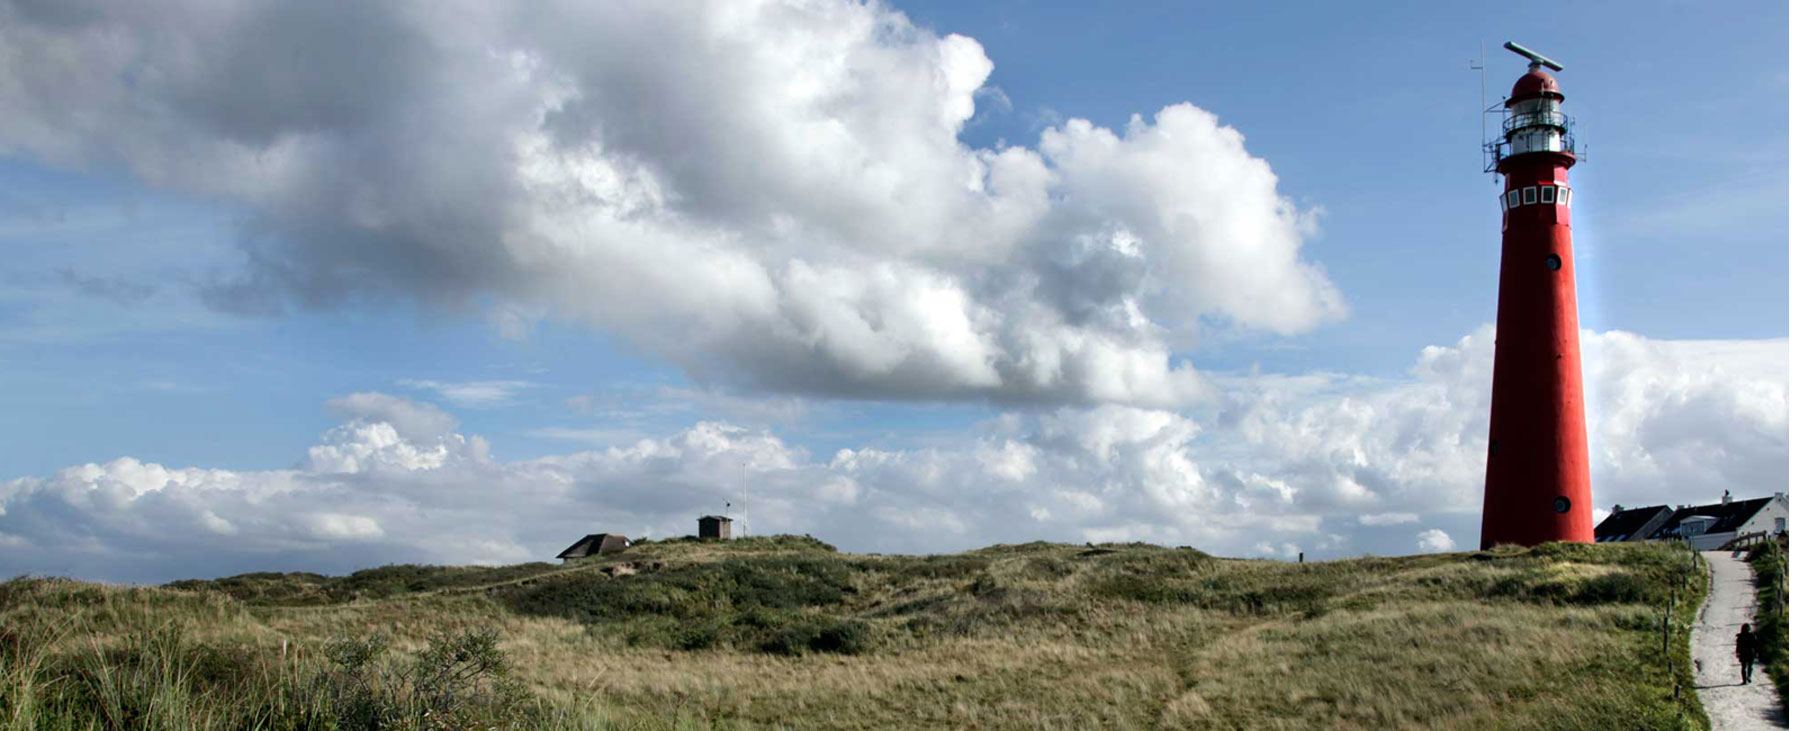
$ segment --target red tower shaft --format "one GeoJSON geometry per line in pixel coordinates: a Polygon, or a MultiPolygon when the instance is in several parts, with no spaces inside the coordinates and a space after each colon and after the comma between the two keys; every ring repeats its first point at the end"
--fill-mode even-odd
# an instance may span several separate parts
{"type": "Polygon", "coordinates": [[[1575,276],[1570,219],[1568,171],[1578,159],[1569,151],[1569,122],[1559,109],[1562,97],[1552,77],[1535,66],[1520,79],[1507,103],[1506,135],[1495,146],[1495,169],[1504,175],[1502,249],[1487,470],[1480,545],[1483,549],[1499,544],[1533,545],[1551,541],[1593,542],[1593,527],[1575,276]]]}

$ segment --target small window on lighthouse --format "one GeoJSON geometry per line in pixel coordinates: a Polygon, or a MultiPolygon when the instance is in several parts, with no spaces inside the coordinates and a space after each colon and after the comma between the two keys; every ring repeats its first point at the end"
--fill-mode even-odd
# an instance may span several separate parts
{"type": "Polygon", "coordinates": [[[1515,208],[1520,205],[1519,196],[1519,191],[1515,189],[1507,191],[1506,195],[1507,201],[1508,208],[1515,208]]]}
{"type": "Polygon", "coordinates": [[[1570,193],[1570,189],[1566,187],[1559,187],[1557,194],[1557,205],[1567,206],[1570,193]]]}
{"type": "Polygon", "coordinates": [[[1555,186],[1542,186],[1540,189],[1540,200],[1545,204],[1554,204],[1556,199],[1555,186]]]}
{"type": "Polygon", "coordinates": [[[1545,260],[1547,268],[1552,271],[1560,270],[1562,264],[1560,258],[1557,254],[1549,254],[1545,260]]]}
{"type": "Polygon", "coordinates": [[[1560,514],[1566,514],[1571,508],[1571,504],[1568,498],[1561,496],[1557,496],[1553,502],[1553,509],[1560,514]]]}
{"type": "Polygon", "coordinates": [[[1528,187],[1523,189],[1523,205],[1535,205],[1538,201],[1536,187],[1528,187]]]}

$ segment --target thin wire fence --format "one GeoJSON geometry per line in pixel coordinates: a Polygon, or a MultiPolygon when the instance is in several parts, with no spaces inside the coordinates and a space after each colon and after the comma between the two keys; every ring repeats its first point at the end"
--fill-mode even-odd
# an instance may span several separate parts
{"type": "Polygon", "coordinates": [[[1696,580],[1705,580],[1702,556],[1690,543],[1683,541],[1670,541],[1675,550],[1687,553],[1687,560],[1681,563],[1682,568],[1671,580],[1668,600],[1665,605],[1661,627],[1662,649],[1669,676],[1672,697],[1685,715],[1685,707],[1680,702],[1686,684],[1676,663],[1677,653],[1670,646],[1672,638],[1682,630],[1691,633],[1694,623],[1698,621],[1698,610],[1692,619],[1685,619],[1675,616],[1684,590],[1690,589],[1696,580]]]}

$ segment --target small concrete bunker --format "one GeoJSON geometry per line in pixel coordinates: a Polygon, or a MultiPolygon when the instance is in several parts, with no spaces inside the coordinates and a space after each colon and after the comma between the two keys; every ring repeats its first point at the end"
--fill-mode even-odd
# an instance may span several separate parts
{"type": "Polygon", "coordinates": [[[727,540],[732,537],[731,533],[732,519],[728,517],[715,515],[699,517],[699,538],[704,539],[712,539],[727,540]]]}

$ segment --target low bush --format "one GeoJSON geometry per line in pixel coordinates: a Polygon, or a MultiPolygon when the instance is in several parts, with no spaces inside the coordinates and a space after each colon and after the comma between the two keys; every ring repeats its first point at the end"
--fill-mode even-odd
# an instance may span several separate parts
{"type": "Polygon", "coordinates": [[[645,547],[663,545],[702,545],[710,549],[729,552],[814,551],[833,553],[837,551],[835,546],[810,535],[777,534],[740,537],[727,540],[705,539],[692,535],[659,539],[633,539],[633,547],[645,547]]]}
{"type": "Polygon", "coordinates": [[[787,623],[771,634],[760,646],[761,651],[783,655],[802,655],[809,651],[845,654],[859,654],[869,649],[871,632],[867,623],[853,619],[805,618],[787,623]]]}
{"type": "Polygon", "coordinates": [[[1063,557],[1050,556],[1028,558],[1020,567],[1020,573],[1026,577],[1038,580],[1058,580],[1072,575],[1078,572],[1080,567],[1063,557]]]}
{"type": "Polygon", "coordinates": [[[615,636],[626,644],[688,651],[729,648],[787,654],[811,651],[856,654],[870,648],[868,626],[857,619],[824,619],[808,610],[839,607],[855,590],[851,562],[786,554],[775,554],[672,567],[653,572],[610,578],[597,574],[580,574],[502,593],[500,598],[519,613],[565,617],[593,625],[599,636],[615,636]]]}
{"type": "Polygon", "coordinates": [[[1568,603],[1580,605],[1621,604],[1655,604],[1659,594],[1666,596],[1670,587],[1666,584],[1660,584],[1654,578],[1620,571],[1611,571],[1599,575],[1582,579],[1568,597],[1568,603]]]}
{"type": "Polygon", "coordinates": [[[844,561],[775,555],[680,566],[649,573],[612,578],[596,574],[582,574],[502,592],[503,600],[522,613],[544,616],[562,616],[586,622],[628,619],[648,615],[668,615],[683,619],[717,618],[750,608],[792,609],[840,604],[848,593],[854,592],[850,568],[844,561]]]}
{"type": "Polygon", "coordinates": [[[1780,694],[1784,706],[1789,703],[1788,648],[1789,623],[1790,619],[1784,594],[1787,587],[1788,569],[1786,539],[1758,544],[1750,552],[1748,558],[1754,571],[1758,598],[1758,608],[1755,624],[1755,631],[1758,644],[1758,654],[1780,694]]]}
{"type": "Polygon", "coordinates": [[[217,591],[247,603],[296,605],[329,603],[332,599],[324,590],[333,578],[319,574],[306,572],[279,573],[271,572],[257,572],[209,580],[190,579],[168,583],[167,588],[188,591],[217,591]]]}
{"type": "Polygon", "coordinates": [[[385,599],[411,593],[483,586],[528,578],[556,571],[559,566],[538,562],[503,567],[462,567],[397,564],[356,571],[346,576],[334,577],[311,573],[251,573],[209,580],[182,580],[166,584],[168,588],[190,591],[218,591],[250,604],[302,606],[330,604],[356,600],[385,599]]]}
{"type": "Polygon", "coordinates": [[[1102,577],[1089,585],[1089,589],[1098,596],[1161,604],[1185,604],[1237,614],[1263,615],[1299,611],[1313,618],[1324,613],[1329,599],[1339,590],[1325,573],[1310,573],[1292,566],[1271,567],[1258,571],[1234,571],[1202,578],[1134,573],[1120,573],[1102,577]]]}
{"type": "Polygon", "coordinates": [[[1127,573],[1098,578],[1089,584],[1088,591],[1099,597],[1123,599],[1147,603],[1168,604],[1180,603],[1197,604],[1208,598],[1206,589],[1197,583],[1178,583],[1147,575],[1127,573]]]}
{"type": "Polygon", "coordinates": [[[671,645],[676,649],[692,651],[718,647],[728,634],[728,627],[716,621],[704,621],[683,626],[673,633],[671,645]]]}
{"type": "Polygon", "coordinates": [[[1101,544],[1100,550],[1111,550],[1115,553],[1093,556],[1094,570],[1101,572],[1118,571],[1153,577],[1169,578],[1196,577],[1218,571],[1224,562],[1199,551],[1162,549],[1152,550],[1136,548],[1134,544],[1101,544]]]}
{"type": "MultiPolygon", "coordinates": [[[[887,567],[883,567],[897,578],[906,579],[964,579],[986,570],[992,561],[983,557],[964,554],[962,555],[941,555],[921,557],[909,557],[896,559],[887,567]]],[[[869,568],[876,569],[878,565],[871,564],[869,568]]]]}
{"type": "Polygon", "coordinates": [[[1677,580],[1668,578],[1661,572],[1641,572],[1607,571],[1595,574],[1586,574],[1570,570],[1565,565],[1533,563],[1509,567],[1487,579],[1481,593],[1485,598],[1545,602],[1560,605],[1588,606],[1606,604],[1655,604],[1666,599],[1677,580]]]}

